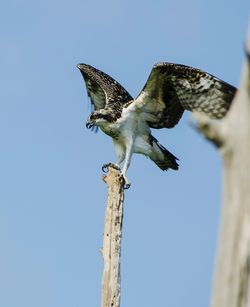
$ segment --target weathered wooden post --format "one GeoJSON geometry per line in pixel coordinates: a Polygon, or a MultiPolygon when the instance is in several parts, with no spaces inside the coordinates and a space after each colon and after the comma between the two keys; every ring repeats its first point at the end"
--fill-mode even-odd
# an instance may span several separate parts
{"type": "Polygon", "coordinates": [[[120,290],[121,286],[120,267],[121,247],[123,214],[124,194],[124,180],[121,176],[118,171],[111,167],[110,166],[107,176],[104,177],[104,181],[107,183],[108,189],[108,197],[105,218],[104,232],[102,253],[104,261],[104,268],[102,280],[102,300],[101,307],[120,307],[120,290]]]}

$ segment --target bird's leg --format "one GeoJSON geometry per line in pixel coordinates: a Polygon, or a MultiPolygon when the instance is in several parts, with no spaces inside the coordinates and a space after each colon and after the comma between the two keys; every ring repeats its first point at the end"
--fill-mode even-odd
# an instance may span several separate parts
{"type": "Polygon", "coordinates": [[[103,165],[102,167],[102,171],[106,173],[108,172],[108,168],[110,167],[114,167],[113,168],[120,171],[120,166],[123,161],[125,157],[125,147],[120,144],[117,140],[113,139],[113,141],[115,149],[116,154],[118,159],[117,163],[108,163],[103,165]]]}
{"type": "Polygon", "coordinates": [[[115,164],[119,170],[121,165],[121,164],[124,160],[125,156],[125,151],[123,152],[118,154],[118,160],[116,164],[115,164]]]}
{"type": "Polygon", "coordinates": [[[109,167],[112,167],[117,170],[120,171],[120,166],[124,159],[125,154],[123,153],[122,153],[118,155],[118,162],[116,163],[108,163],[103,165],[102,167],[102,171],[106,173],[108,172],[109,167]]]}
{"type": "Polygon", "coordinates": [[[120,166],[124,159],[125,157],[125,162],[123,168],[121,172],[121,174],[123,178],[125,183],[124,185],[124,189],[128,189],[129,188],[131,184],[127,178],[125,174],[129,167],[133,150],[133,145],[134,141],[132,137],[130,140],[126,142],[127,144],[126,148],[119,143],[114,141],[114,144],[118,160],[116,164],[110,163],[104,164],[102,167],[102,171],[106,173],[108,172],[109,167],[112,167],[116,169],[116,170],[120,170],[120,166]]]}
{"type": "Polygon", "coordinates": [[[131,142],[133,141],[129,142],[129,144],[126,149],[125,162],[121,173],[123,176],[125,182],[124,189],[128,189],[129,188],[131,184],[127,178],[125,174],[128,169],[130,164],[133,151],[133,142],[131,142]]]}
{"type": "Polygon", "coordinates": [[[120,169],[121,164],[123,161],[125,157],[125,151],[126,153],[125,147],[126,146],[124,146],[118,141],[114,139],[113,138],[113,142],[115,149],[115,150],[117,157],[118,160],[116,164],[118,168],[119,167],[120,169]]]}

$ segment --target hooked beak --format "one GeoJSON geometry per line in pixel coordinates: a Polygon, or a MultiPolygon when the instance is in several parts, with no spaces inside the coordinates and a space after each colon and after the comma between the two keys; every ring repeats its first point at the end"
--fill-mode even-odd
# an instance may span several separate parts
{"type": "Polygon", "coordinates": [[[94,122],[89,119],[91,118],[88,118],[86,122],[86,127],[87,129],[91,129],[95,124],[94,122]]]}

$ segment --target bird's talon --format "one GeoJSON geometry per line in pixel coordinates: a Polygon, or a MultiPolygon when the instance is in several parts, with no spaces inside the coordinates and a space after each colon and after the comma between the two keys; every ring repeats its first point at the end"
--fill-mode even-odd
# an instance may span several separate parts
{"type": "Polygon", "coordinates": [[[125,183],[124,185],[124,189],[129,189],[131,185],[131,183],[125,183]]]}
{"type": "Polygon", "coordinates": [[[125,189],[129,189],[131,185],[131,184],[127,178],[122,174],[123,178],[124,184],[123,188],[125,189]]]}
{"type": "Polygon", "coordinates": [[[119,171],[120,171],[120,169],[118,165],[111,163],[106,163],[108,164],[104,164],[102,167],[102,171],[105,173],[107,173],[110,167],[111,167],[119,171]]]}
{"type": "Polygon", "coordinates": [[[106,163],[108,164],[104,164],[102,167],[102,171],[105,173],[107,173],[111,163],[106,163]]]}

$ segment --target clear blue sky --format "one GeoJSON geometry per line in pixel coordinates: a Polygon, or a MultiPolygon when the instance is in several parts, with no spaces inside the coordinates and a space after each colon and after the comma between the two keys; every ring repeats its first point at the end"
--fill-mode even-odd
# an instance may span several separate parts
{"type": "MultiPolygon", "coordinates": [[[[143,86],[154,63],[164,61],[186,64],[203,69],[237,86],[244,57],[244,42],[250,5],[248,0],[237,1],[223,0],[200,1],[168,0],[123,1],[115,0],[27,1],[9,0],[1,3],[0,18],[1,22],[0,93],[0,188],[0,307],[100,307],[100,289],[102,269],[102,259],[98,251],[102,244],[103,221],[107,189],[101,179],[101,164],[116,160],[111,140],[102,133],[94,134],[87,130],[84,123],[90,110],[83,80],[75,64],[85,62],[104,70],[123,84],[134,97],[143,86]]],[[[220,210],[222,165],[215,149],[190,127],[191,116],[188,112],[175,129],[155,131],[154,135],[172,152],[180,159],[180,171],[163,172],[142,156],[134,156],[128,175],[132,183],[131,189],[126,192],[123,241],[122,246],[122,307],[145,307],[205,307],[209,305],[213,267],[220,210]]]]}

